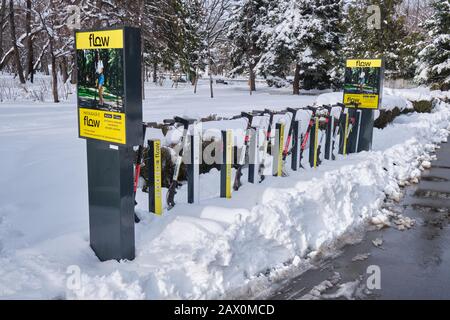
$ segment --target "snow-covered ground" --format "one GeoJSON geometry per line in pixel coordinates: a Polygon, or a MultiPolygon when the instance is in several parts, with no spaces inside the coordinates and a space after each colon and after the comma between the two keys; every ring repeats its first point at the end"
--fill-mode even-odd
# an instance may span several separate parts
{"type": "MultiPolygon", "coordinates": [[[[400,116],[388,128],[374,131],[374,151],[339,157],[333,162],[326,161],[317,170],[309,169],[292,172],[285,178],[268,177],[261,185],[246,184],[228,200],[218,198],[220,174],[216,171],[201,177],[201,203],[195,206],[182,203],[186,192],[183,186],[177,195],[177,207],[160,217],[146,213],[146,194],[138,194],[138,213],[142,220],[136,227],[136,260],[99,262],[89,247],[85,141],[77,138],[75,99],[59,104],[17,101],[0,105],[0,298],[67,298],[71,299],[96,298],[175,298],[188,299],[255,296],[270,287],[271,281],[307,264],[309,260],[342,235],[361,225],[368,218],[382,214],[382,205],[386,197],[397,199],[401,196],[399,185],[418,178],[422,161],[429,161],[436,144],[446,139],[449,132],[450,106],[441,102],[431,114],[409,114],[400,116]],[[80,288],[67,287],[68,266],[78,266],[82,274],[80,288]]],[[[242,83],[215,86],[216,99],[210,99],[207,84],[201,83],[198,95],[193,95],[191,87],[147,87],[144,108],[144,121],[157,121],[177,115],[204,116],[214,113],[227,116],[243,111],[268,107],[275,109],[312,104],[319,98],[313,95],[291,96],[288,90],[262,88],[250,96],[242,83]]]]}

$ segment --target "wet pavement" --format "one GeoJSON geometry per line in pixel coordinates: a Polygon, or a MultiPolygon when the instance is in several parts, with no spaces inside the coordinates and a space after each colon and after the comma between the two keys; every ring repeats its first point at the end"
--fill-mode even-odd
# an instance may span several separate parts
{"type": "Polygon", "coordinates": [[[388,209],[415,220],[415,225],[410,229],[403,231],[398,230],[397,225],[391,221],[392,226],[379,230],[366,232],[362,241],[356,244],[345,246],[338,257],[322,262],[317,268],[309,270],[297,277],[287,281],[268,299],[300,299],[304,298],[363,299],[450,299],[450,143],[444,143],[436,153],[438,159],[432,162],[431,169],[425,171],[419,184],[405,189],[405,196],[402,202],[388,209]],[[373,269],[368,266],[378,266],[380,271],[380,289],[369,288],[373,280],[373,269]],[[382,239],[382,243],[378,248],[372,241],[382,239]]]}

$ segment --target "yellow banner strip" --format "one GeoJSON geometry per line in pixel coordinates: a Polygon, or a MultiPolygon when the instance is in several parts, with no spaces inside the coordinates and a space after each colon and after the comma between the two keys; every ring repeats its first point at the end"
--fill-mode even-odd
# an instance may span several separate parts
{"type": "Polygon", "coordinates": [[[317,116],[315,119],[315,132],[314,151],[314,168],[318,167],[317,166],[318,146],[318,141],[319,135],[318,137],[319,129],[319,119],[317,116]]]}
{"type": "Polygon", "coordinates": [[[87,49],[108,49],[123,48],[123,29],[117,29],[115,30],[94,31],[80,32],[76,32],[76,50],[87,49]]]}
{"type": "Polygon", "coordinates": [[[227,144],[226,145],[226,198],[231,198],[231,188],[232,168],[232,159],[233,159],[232,155],[233,149],[233,145],[232,141],[233,137],[232,130],[227,130],[226,136],[227,134],[226,140],[227,144]]]}
{"type": "Polygon", "coordinates": [[[348,59],[346,63],[347,68],[348,67],[359,68],[364,68],[362,67],[369,68],[378,68],[382,66],[382,60],[380,59],[348,59]]]}
{"type": "Polygon", "coordinates": [[[284,135],[284,128],[285,128],[284,124],[281,124],[280,128],[279,137],[279,144],[278,157],[278,161],[277,176],[280,177],[282,176],[282,165],[283,159],[282,154],[283,156],[284,135]]]}
{"type": "Polygon", "coordinates": [[[161,161],[161,150],[160,146],[161,144],[160,140],[156,140],[155,142],[154,140],[154,188],[155,214],[160,215],[162,214],[162,179],[161,174],[162,176],[161,161]]]}

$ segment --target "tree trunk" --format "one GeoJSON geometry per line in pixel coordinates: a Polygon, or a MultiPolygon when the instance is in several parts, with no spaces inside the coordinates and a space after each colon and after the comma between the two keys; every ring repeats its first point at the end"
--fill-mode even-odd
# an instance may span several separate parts
{"type": "Polygon", "coordinates": [[[50,49],[52,72],[52,90],[53,94],[54,102],[57,103],[59,102],[58,91],[58,84],[57,73],[56,58],[54,54],[54,40],[50,38],[50,49]]]}
{"type": "Polygon", "coordinates": [[[254,68],[255,67],[251,66],[249,68],[249,80],[250,92],[256,91],[255,77],[254,68]]]}
{"type": "MultiPolygon", "coordinates": [[[[95,5],[98,11],[98,16],[101,16],[102,12],[103,2],[102,0],[96,0],[96,4],[95,5]]],[[[95,18],[94,23],[93,25],[94,29],[99,29],[101,27],[102,23],[102,22],[100,18],[95,18]]]]}
{"type": "Polygon", "coordinates": [[[293,84],[293,94],[295,95],[299,95],[300,93],[300,65],[298,64],[296,64],[294,77],[293,84]]]}
{"type": "Polygon", "coordinates": [[[31,17],[32,4],[31,0],[27,0],[26,4],[27,8],[26,15],[26,29],[27,39],[26,46],[27,54],[26,67],[27,65],[25,77],[26,79],[30,78],[30,80],[33,84],[34,79],[33,60],[33,40],[31,34],[31,23],[32,15],[31,17]]]}
{"type": "Polygon", "coordinates": [[[149,82],[149,76],[148,65],[146,64],[144,65],[145,71],[145,81],[148,82],[149,82]]]}
{"type": "Polygon", "coordinates": [[[142,60],[141,75],[141,79],[142,85],[141,83],[142,89],[142,99],[145,100],[145,65],[144,58],[143,47],[142,45],[141,62],[142,60]]]}
{"type": "Polygon", "coordinates": [[[210,94],[211,98],[214,98],[213,85],[212,67],[212,61],[213,60],[209,59],[209,63],[208,67],[210,82],[210,94]]]}
{"type": "MultiPolygon", "coordinates": [[[[144,52],[145,52],[145,37],[141,37],[141,75],[142,89],[141,87],[142,93],[142,99],[145,100],[145,77],[146,69],[145,64],[146,64],[144,52]]],[[[139,26],[142,31],[143,29],[143,21],[142,23],[144,11],[145,1],[141,0],[139,2],[139,26]]]]}
{"type": "Polygon", "coordinates": [[[195,79],[194,90],[194,94],[198,93],[197,92],[198,79],[199,75],[198,72],[198,68],[196,68],[195,79]]]}
{"type": "Polygon", "coordinates": [[[142,99],[145,100],[145,63],[142,64],[141,73],[142,90],[142,99]]]}
{"type": "Polygon", "coordinates": [[[50,75],[48,59],[45,55],[42,59],[41,64],[41,72],[43,72],[46,76],[50,75]]]}
{"type": "Polygon", "coordinates": [[[4,58],[3,57],[4,50],[3,49],[3,25],[5,21],[6,5],[6,0],[2,0],[0,12],[0,59],[4,58]]]}
{"type": "Polygon", "coordinates": [[[153,62],[153,82],[156,83],[157,83],[157,69],[158,65],[157,62],[153,62]]]}
{"type": "Polygon", "coordinates": [[[77,72],[76,59],[74,63],[74,61],[71,61],[71,72],[70,76],[71,80],[71,84],[76,84],[77,82],[77,72]]]}
{"type": "Polygon", "coordinates": [[[69,77],[68,66],[67,58],[64,55],[62,58],[61,56],[61,61],[60,68],[62,76],[62,82],[65,83],[66,83],[69,77]]]}
{"type": "Polygon", "coordinates": [[[210,73],[210,94],[211,98],[214,98],[213,85],[213,80],[212,73],[210,73]]]}
{"type": "Polygon", "coordinates": [[[17,72],[19,76],[20,83],[25,84],[25,80],[21,63],[20,58],[19,50],[17,45],[16,34],[14,14],[14,1],[10,0],[9,5],[10,3],[9,22],[10,23],[11,39],[12,43],[14,52],[14,56],[17,72]]]}

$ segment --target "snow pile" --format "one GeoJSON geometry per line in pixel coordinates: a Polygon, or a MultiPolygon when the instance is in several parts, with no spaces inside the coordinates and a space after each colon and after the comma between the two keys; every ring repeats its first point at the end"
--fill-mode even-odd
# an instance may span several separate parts
{"type": "MultiPolygon", "coordinates": [[[[413,109],[412,103],[405,98],[400,95],[394,94],[389,93],[389,90],[384,90],[381,105],[379,110],[391,110],[397,107],[401,111],[407,109],[413,109]]],[[[339,102],[342,103],[343,99],[343,92],[333,92],[331,93],[325,93],[318,96],[315,103],[318,105],[322,105],[335,104],[339,102]]]]}
{"type": "Polygon", "coordinates": [[[362,275],[358,279],[338,285],[338,290],[334,293],[328,294],[324,294],[320,297],[323,299],[333,299],[344,298],[348,300],[353,300],[364,295],[362,294],[367,291],[363,282],[362,275]]]}
{"type": "MultiPolygon", "coordinates": [[[[90,249],[86,223],[54,225],[51,220],[33,220],[33,212],[38,208],[28,207],[30,230],[44,228],[45,233],[39,237],[15,232],[10,215],[19,211],[16,206],[0,205],[0,216],[5,219],[0,224],[0,235],[5,247],[0,253],[0,298],[34,298],[105,299],[157,299],[162,298],[195,299],[233,297],[251,294],[265,288],[264,279],[290,266],[299,266],[343,234],[379,215],[386,197],[397,200],[402,196],[399,185],[419,176],[422,162],[431,160],[430,152],[434,150],[435,144],[445,140],[449,132],[450,104],[439,103],[432,114],[410,114],[401,116],[385,129],[374,131],[374,151],[337,157],[337,161],[325,161],[317,170],[309,169],[290,172],[287,178],[267,177],[263,183],[255,185],[244,184],[231,200],[219,199],[219,174],[217,170],[201,177],[201,202],[197,206],[183,203],[187,189],[183,186],[177,195],[178,204],[174,209],[160,217],[146,213],[146,194],[138,194],[139,212],[142,222],[136,226],[136,260],[130,261],[100,263],[90,249]],[[72,274],[66,274],[67,266],[77,265],[81,272],[78,286],[68,286],[72,274]]],[[[62,203],[58,215],[74,215],[73,208],[62,203]]],[[[87,217],[87,210],[84,205],[76,214],[87,217]]],[[[35,196],[43,196],[38,189],[35,196]]],[[[81,185],[82,179],[73,183],[81,185]]],[[[69,170],[66,176],[74,176],[69,170]]]]}
{"type": "Polygon", "coordinates": [[[328,279],[323,281],[314,287],[306,294],[299,299],[302,300],[319,300],[324,292],[328,290],[329,290],[337,285],[341,279],[340,273],[334,272],[332,276],[328,279]]]}
{"type": "Polygon", "coordinates": [[[419,101],[423,100],[430,101],[434,98],[440,99],[442,100],[446,100],[450,99],[450,91],[430,90],[430,88],[421,86],[413,89],[396,89],[384,88],[384,92],[388,94],[397,96],[402,97],[410,101],[419,101]]]}

